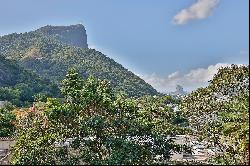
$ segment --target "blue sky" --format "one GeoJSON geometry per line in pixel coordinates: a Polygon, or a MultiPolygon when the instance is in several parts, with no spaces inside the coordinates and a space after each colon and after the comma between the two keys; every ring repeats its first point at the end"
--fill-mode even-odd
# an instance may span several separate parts
{"type": "Polygon", "coordinates": [[[184,86],[184,89],[191,90],[199,86],[203,86],[219,66],[227,65],[231,63],[244,64],[248,64],[249,50],[249,0],[72,0],[74,1],[66,0],[0,0],[0,35],[16,32],[23,32],[33,30],[46,25],[67,25],[81,23],[85,25],[88,36],[88,44],[92,47],[103,52],[143,78],[160,91],[172,91],[176,83],[184,86]]]}

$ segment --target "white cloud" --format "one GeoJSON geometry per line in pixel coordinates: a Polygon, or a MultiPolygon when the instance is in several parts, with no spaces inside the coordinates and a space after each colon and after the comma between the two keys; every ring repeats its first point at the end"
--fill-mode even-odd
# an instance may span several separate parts
{"type": "Polygon", "coordinates": [[[211,15],[212,12],[219,2],[219,0],[197,0],[196,3],[195,3],[188,8],[184,9],[181,10],[178,14],[174,16],[173,21],[174,19],[174,23],[179,24],[177,25],[185,24],[192,20],[197,20],[204,19],[211,15]]]}
{"type": "Polygon", "coordinates": [[[181,76],[180,72],[178,71],[173,73],[169,75],[168,74],[168,79],[175,79],[181,76]]]}
{"type": "Polygon", "coordinates": [[[182,85],[184,88],[184,90],[191,91],[196,89],[199,87],[203,87],[208,85],[208,81],[212,79],[213,77],[217,72],[220,67],[230,66],[230,64],[224,63],[219,63],[217,64],[208,66],[208,68],[199,68],[191,70],[186,73],[181,73],[178,71],[171,74],[166,77],[162,77],[155,74],[141,76],[146,82],[150,84],[156,89],[160,92],[168,92],[175,91],[176,84],[177,85],[182,85]]]}
{"type": "Polygon", "coordinates": [[[249,55],[249,50],[240,50],[240,55],[249,55]]]}
{"type": "Polygon", "coordinates": [[[95,45],[91,44],[87,46],[89,47],[87,48],[96,49],[97,49],[97,46],[95,45]]]}

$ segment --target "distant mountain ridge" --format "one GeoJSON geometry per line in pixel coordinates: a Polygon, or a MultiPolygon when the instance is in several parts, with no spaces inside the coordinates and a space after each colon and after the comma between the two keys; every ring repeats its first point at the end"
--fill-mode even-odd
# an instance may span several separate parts
{"type": "Polygon", "coordinates": [[[107,57],[107,56],[96,50],[87,48],[87,38],[86,31],[83,25],[77,24],[79,25],[63,26],[46,26],[34,31],[19,34],[15,33],[0,37],[0,55],[8,59],[16,60],[19,65],[31,70],[38,74],[38,75],[55,82],[60,86],[60,82],[64,77],[69,68],[74,67],[77,69],[82,76],[87,77],[90,75],[100,79],[105,79],[111,82],[111,86],[117,91],[123,91],[131,96],[154,95],[158,93],[153,87],[137,76],[123,67],[112,59],[107,57]]]}

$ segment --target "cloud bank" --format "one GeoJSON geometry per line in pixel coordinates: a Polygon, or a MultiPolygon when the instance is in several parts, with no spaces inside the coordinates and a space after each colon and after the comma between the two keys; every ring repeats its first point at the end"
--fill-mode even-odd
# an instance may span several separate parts
{"type": "Polygon", "coordinates": [[[212,79],[213,77],[217,72],[220,67],[224,67],[229,66],[232,64],[223,63],[219,63],[217,64],[208,66],[207,68],[199,68],[191,70],[186,73],[182,73],[178,71],[172,73],[166,77],[161,77],[155,74],[140,76],[143,79],[148,83],[150,84],[156,89],[160,92],[171,92],[175,91],[176,84],[177,85],[182,85],[184,88],[184,90],[191,91],[196,89],[199,87],[204,87],[208,85],[208,81],[212,79]]]}
{"type": "Polygon", "coordinates": [[[189,7],[180,11],[177,15],[175,15],[173,19],[175,24],[182,25],[180,24],[185,24],[192,20],[199,20],[204,19],[211,15],[212,12],[219,2],[219,0],[197,0],[196,3],[195,3],[189,7]]]}

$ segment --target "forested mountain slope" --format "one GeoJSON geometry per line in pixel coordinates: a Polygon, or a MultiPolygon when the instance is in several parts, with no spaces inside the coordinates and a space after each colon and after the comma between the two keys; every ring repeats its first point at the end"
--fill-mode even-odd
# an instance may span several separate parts
{"type": "Polygon", "coordinates": [[[47,26],[31,32],[18,34],[16,33],[0,37],[0,54],[6,58],[9,59],[17,60],[20,65],[27,69],[31,69],[44,78],[49,79],[58,83],[62,80],[69,68],[74,67],[78,70],[80,74],[86,78],[87,76],[92,75],[97,78],[109,80],[113,88],[117,91],[123,91],[132,96],[140,96],[148,94],[151,95],[157,94],[157,91],[143,80],[116,62],[100,52],[93,49],[89,49],[85,46],[79,47],[81,42],[78,42],[79,37],[83,35],[85,30],[83,26],[79,25],[66,26],[47,26]],[[80,36],[76,36],[77,28],[80,36]],[[69,38],[71,31],[74,35],[69,38]]]}
{"type": "Polygon", "coordinates": [[[39,77],[38,75],[31,71],[26,70],[22,67],[21,67],[13,61],[4,58],[4,57],[0,56],[0,101],[9,101],[18,106],[21,106],[26,105],[34,101],[34,95],[41,94],[43,94],[47,96],[51,96],[55,97],[59,95],[59,90],[57,86],[50,81],[50,80],[39,77]]]}

